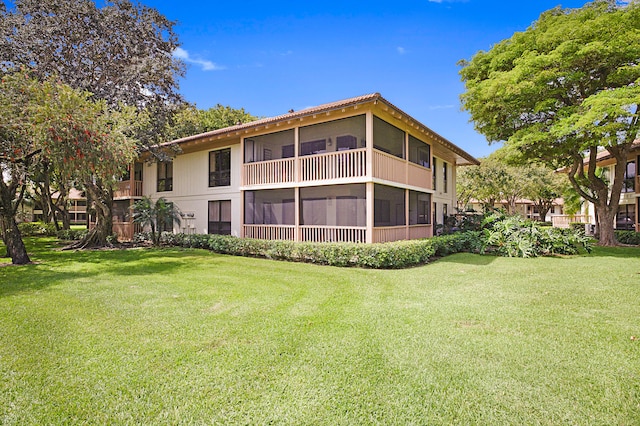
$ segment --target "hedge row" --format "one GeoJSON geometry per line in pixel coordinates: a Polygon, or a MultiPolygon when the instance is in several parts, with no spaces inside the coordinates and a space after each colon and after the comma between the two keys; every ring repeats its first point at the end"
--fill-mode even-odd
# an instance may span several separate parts
{"type": "Polygon", "coordinates": [[[640,232],[630,231],[615,231],[615,235],[618,242],[623,244],[636,245],[640,245],[640,232]]]}
{"type": "MultiPolygon", "coordinates": [[[[164,244],[189,248],[202,248],[218,253],[252,257],[257,257],[344,267],[359,267],[379,269],[398,269],[427,263],[430,259],[467,250],[468,247],[480,247],[479,232],[464,232],[428,239],[404,241],[380,244],[336,243],[313,243],[246,239],[229,236],[198,234],[177,234],[163,233],[162,240],[164,244]]],[[[148,234],[136,234],[136,241],[148,240],[148,234]]]]}

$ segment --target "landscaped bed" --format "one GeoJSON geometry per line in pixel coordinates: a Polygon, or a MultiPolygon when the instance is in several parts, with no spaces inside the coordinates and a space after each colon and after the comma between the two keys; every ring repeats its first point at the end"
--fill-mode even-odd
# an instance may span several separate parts
{"type": "Polygon", "coordinates": [[[287,424],[636,424],[640,419],[640,248],[595,248],[591,255],[525,259],[494,257],[464,253],[448,256],[428,265],[401,270],[342,268],[221,255],[198,249],[143,249],[78,252],[57,250],[59,244],[54,238],[27,239],[34,265],[0,267],[0,424],[196,424],[200,423],[287,424]]]}

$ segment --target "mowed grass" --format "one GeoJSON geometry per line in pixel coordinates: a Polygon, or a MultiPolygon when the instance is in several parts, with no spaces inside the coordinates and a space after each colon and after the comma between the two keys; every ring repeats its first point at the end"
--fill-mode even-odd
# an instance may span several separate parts
{"type": "Polygon", "coordinates": [[[516,259],[458,254],[418,268],[390,271],[337,268],[217,255],[205,251],[176,249],[81,252],[60,252],[54,239],[39,239],[28,242],[36,265],[0,267],[0,425],[51,424],[529,424],[640,425],[640,248],[597,249],[593,255],[562,258],[516,259]]]}

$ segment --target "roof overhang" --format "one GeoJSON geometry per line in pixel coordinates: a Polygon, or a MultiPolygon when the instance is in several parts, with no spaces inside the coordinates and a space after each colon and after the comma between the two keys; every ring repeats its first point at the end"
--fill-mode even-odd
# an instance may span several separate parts
{"type": "Polygon", "coordinates": [[[454,153],[457,165],[479,165],[479,161],[461,148],[432,130],[389,102],[378,93],[374,93],[339,101],[325,104],[273,117],[258,120],[187,137],[160,144],[159,146],[166,148],[178,145],[185,152],[198,150],[208,146],[213,146],[233,142],[241,138],[268,131],[286,130],[294,125],[317,119],[321,115],[331,116],[360,109],[382,110],[390,114],[395,118],[402,121],[417,132],[426,135],[454,153]]]}

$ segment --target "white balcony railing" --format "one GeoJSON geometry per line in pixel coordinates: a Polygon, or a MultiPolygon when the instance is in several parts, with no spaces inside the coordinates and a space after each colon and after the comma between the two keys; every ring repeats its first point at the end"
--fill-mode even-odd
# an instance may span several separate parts
{"type": "Polygon", "coordinates": [[[406,161],[390,154],[385,153],[381,151],[375,150],[373,152],[373,177],[380,178],[386,180],[405,183],[407,174],[406,165],[406,161]]]}
{"type": "Polygon", "coordinates": [[[409,239],[415,239],[428,238],[432,236],[432,225],[410,225],[409,228],[409,239]]]}
{"type": "Polygon", "coordinates": [[[322,182],[329,183],[333,180],[360,178],[370,176],[376,178],[423,188],[432,188],[432,170],[378,150],[373,149],[372,166],[372,171],[367,171],[367,151],[365,147],[360,149],[346,150],[299,157],[247,163],[243,165],[243,186],[283,184],[298,182],[322,182]],[[295,166],[297,161],[298,168],[297,175],[295,166]]]}
{"type": "Polygon", "coordinates": [[[552,227],[565,228],[569,228],[571,223],[590,223],[590,216],[586,215],[551,215],[552,223],[552,227]]]}
{"type": "Polygon", "coordinates": [[[408,173],[407,174],[407,184],[423,188],[432,188],[432,170],[410,162],[407,162],[408,173]]]}
{"type": "Polygon", "coordinates": [[[143,185],[142,181],[132,181],[129,180],[125,181],[119,182],[117,187],[114,191],[114,198],[139,197],[143,197],[143,185]]]}
{"type": "Polygon", "coordinates": [[[380,243],[389,242],[407,239],[407,232],[408,228],[405,226],[394,226],[390,227],[377,227],[373,229],[373,243],[380,243]]]}
{"type": "Polygon", "coordinates": [[[301,241],[314,242],[366,242],[366,227],[327,226],[314,226],[306,225],[304,226],[300,226],[300,234],[301,241]]]}
{"type": "Polygon", "coordinates": [[[300,170],[300,181],[316,181],[360,177],[366,176],[366,149],[362,149],[333,152],[310,156],[304,156],[299,158],[300,170]]]}
{"type": "Polygon", "coordinates": [[[295,238],[295,229],[294,225],[244,225],[244,237],[247,238],[273,240],[289,240],[293,241],[295,238]]]}
{"type": "Polygon", "coordinates": [[[295,177],[294,158],[281,159],[243,164],[243,181],[244,185],[274,184],[283,183],[293,183],[295,177]]]}

